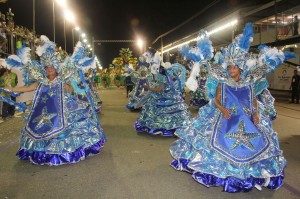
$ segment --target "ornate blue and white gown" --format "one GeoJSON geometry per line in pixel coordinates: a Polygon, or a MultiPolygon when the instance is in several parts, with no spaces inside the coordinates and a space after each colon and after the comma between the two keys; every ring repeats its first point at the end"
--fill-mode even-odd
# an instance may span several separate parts
{"type": "Polygon", "coordinates": [[[147,77],[141,77],[136,83],[135,87],[131,93],[130,91],[129,98],[129,102],[126,106],[126,108],[130,110],[134,110],[140,108],[140,106],[138,105],[140,101],[145,95],[147,92],[144,88],[145,85],[149,85],[149,82],[147,77]]]}
{"type": "Polygon", "coordinates": [[[102,102],[100,98],[100,96],[97,90],[94,86],[93,84],[89,86],[91,87],[90,88],[92,96],[94,103],[94,107],[96,112],[99,113],[101,109],[102,102]]]}
{"type": "Polygon", "coordinates": [[[26,120],[26,126],[21,130],[20,148],[16,155],[22,160],[30,160],[32,163],[42,165],[58,165],[70,163],[75,163],[86,158],[88,156],[97,154],[104,145],[106,138],[102,128],[96,117],[97,116],[89,104],[64,91],[64,84],[57,78],[51,82],[45,83],[40,83],[36,91],[31,110],[26,120]]]}
{"type": "Polygon", "coordinates": [[[226,192],[248,192],[254,187],[261,189],[261,186],[265,186],[271,189],[277,189],[282,185],[282,181],[284,177],[284,169],[286,162],[279,147],[277,134],[272,128],[270,116],[264,108],[262,103],[259,102],[259,112],[260,122],[256,127],[253,123],[253,98],[255,95],[252,86],[242,86],[236,87],[221,83],[221,104],[231,112],[231,120],[225,119],[217,107],[212,102],[212,105],[208,104],[199,109],[199,115],[193,119],[192,124],[184,128],[178,129],[175,133],[180,139],[171,144],[170,151],[174,159],[171,164],[175,169],[190,172],[195,180],[206,186],[222,186],[226,192]]]}
{"type": "Polygon", "coordinates": [[[197,80],[198,80],[198,85],[199,85],[196,91],[195,92],[191,92],[190,106],[194,106],[201,107],[208,103],[208,100],[206,95],[205,88],[206,79],[203,79],[199,77],[197,80]]]}
{"type": "Polygon", "coordinates": [[[170,82],[166,76],[157,73],[156,78],[159,81],[151,87],[157,87],[162,84],[163,90],[159,92],[149,91],[148,99],[143,106],[143,110],[134,125],[138,132],[146,132],[151,135],[158,134],[165,136],[173,136],[176,129],[183,126],[187,125],[190,121],[190,114],[187,109],[188,108],[183,99],[181,95],[181,91],[177,91],[171,86],[170,82]]]}

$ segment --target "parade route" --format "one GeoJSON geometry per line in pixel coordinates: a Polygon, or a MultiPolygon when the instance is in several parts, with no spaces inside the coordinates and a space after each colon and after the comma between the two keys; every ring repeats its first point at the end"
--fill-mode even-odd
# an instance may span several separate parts
{"type": "MultiPolygon", "coordinates": [[[[202,198],[209,199],[228,198],[235,199],[242,198],[246,199],[257,198],[291,199],[300,197],[300,156],[299,152],[300,138],[299,124],[300,120],[300,106],[296,104],[289,104],[284,101],[276,102],[277,118],[273,123],[274,130],[278,133],[281,149],[288,163],[285,172],[284,186],[277,190],[271,190],[264,188],[260,191],[255,189],[248,193],[238,193],[232,194],[223,192],[221,187],[212,187],[208,188],[198,183],[187,173],[174,170],[169,164],[172,160],[169,150],[170,144],[175,141],[175,137],[152,136],[136,132],[133,125],[140,112],[130,112],[125,107],[127,101],[125,89],[111,88],[99,90],[100,97],[103,102],[99,120],[108,139],[98,155],[90,157],[80,163],[58,166],[44,166],[34,165],[27,161],[21,161],[15,155],[19,147],[18,143],[21,129],[24,125],[22,117],[16,117],[0,123],[0,199],[32,199],[87,198],[92,199],[96,198],[111,199],[125,198],[132,199],[161,199],[202,198]]],[[[197,113],[196,109],[190,108],[193,118],[197,113]]]]}

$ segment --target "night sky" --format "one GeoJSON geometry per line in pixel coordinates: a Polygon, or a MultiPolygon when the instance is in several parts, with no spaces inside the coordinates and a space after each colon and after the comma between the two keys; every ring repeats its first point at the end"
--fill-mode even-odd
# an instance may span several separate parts
{"type": "MultiPolygon", "coordinates": [[[[178,30],[170,34],[163,39],[164,43],[166,44],[194,32],[210,22],[229,12],[237,9],[241,6],[245,4],[249,5],[261,2],[261,0],[196,0],[162,0],[158,3],[153,1],[135,0],[128,1],[124,0],[68,0],[68,6],[76,16],[76,22],[88,36],[89,44],[93,36],[96,40],[134,40],[139,36],[147,42],[147,47],[151,46],[156,48],[160,46],[160,40],[154,44],[151,43],[160,35],[168,31],[198,13],[205,7],[213,2],[217,2],[214,6],[194,19],[178,30]]],[[[10,7],[15,15],[15,25],[22,25],[31,29],[33,27],[32,18],[33,5],[32,0],[9,0],[4,4],[0,4],[0,11],[6,13],[10,7]]],[[[53,0],[36,0],[36,31],[39,35],[43,34],[48,36],[50,40],[53,40],[53,31],[52,4],[53,0]]],[[[137,57],[141,52],[135,44],[127,43],[102,43],[95,45],[95,53],[104,67],[111,63],[112,59],[118,56],[120,48],[130,48],[137,57]]],[[[56,41],[60,46],[64,47],[63,32],[63,11],[56,2],[55,13],[56,21],[56,41]]],[[[67,33],[67,48],[68,52],[72,52],[72,41],[71,24],[67,23],[66,27],[67,33]]],[[[75,39],[78,40],[78,34],[75,34],[75,39]]]]}

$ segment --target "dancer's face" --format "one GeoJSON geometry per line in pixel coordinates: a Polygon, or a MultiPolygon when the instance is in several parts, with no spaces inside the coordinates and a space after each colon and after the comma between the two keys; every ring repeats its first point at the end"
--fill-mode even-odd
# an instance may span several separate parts
{"type": "Polygon", "coordinates": [[[230,73],[231,78],[239,78],[241,73],[241,72],[240,68],[239,68],[233,64],[232,64],[230,65],[229,65],[227,69],[228,69],[229,75],[230,73]]]}
{"type": "Polygon", "coordinates": [[[46,67],[46,72],[48,76],[56,76],[56,69],[52,66],[51,65],[46,67]]]}

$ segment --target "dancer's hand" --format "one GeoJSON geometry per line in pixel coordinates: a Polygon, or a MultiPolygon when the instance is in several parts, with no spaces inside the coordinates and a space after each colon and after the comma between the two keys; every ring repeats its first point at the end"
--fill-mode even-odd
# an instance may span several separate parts
{"type": "Polygon", "coordinates": [[[230,118],[231,120],[230,111],[228,109],[223,107],[221,110],[222,113],[225,118],[229,120],[230,118]]]}
{"type": "Polygon", "coordinates": [[[259,122],[259,117],[258,112],[255,112],[253,115],[253,121],[256,126],[259,122]]]}

